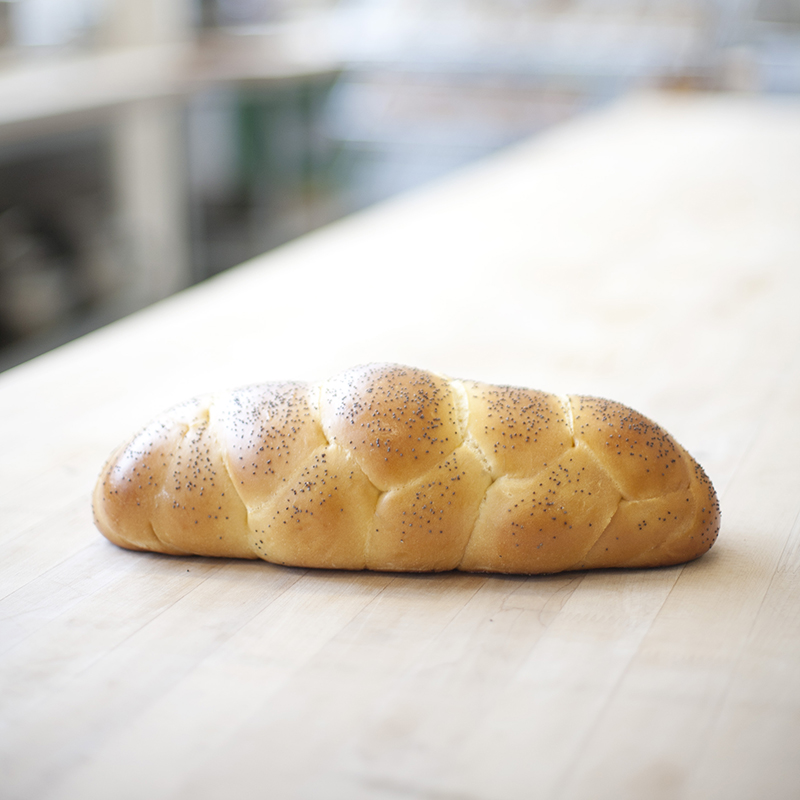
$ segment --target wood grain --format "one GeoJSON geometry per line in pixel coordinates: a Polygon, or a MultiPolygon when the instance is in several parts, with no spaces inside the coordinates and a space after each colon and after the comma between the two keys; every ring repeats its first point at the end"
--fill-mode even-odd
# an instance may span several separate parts
{"type": "Polygon", "coordinates": [[[652,96],[633,99],[504,153],[447,180],[341,222],[0,376],[0,759],[2,798],[448,798],[794,798],[800,791],[800,462],[800,314],[800,107],[796,102],[730,97],[652,96]],[[722,495],[721,539],[706,557],[683,567],[654,570],[612,570],[536,578],[464,575],[395,575],[286,569],[267,564],[129,553],[105,542],[92,525],[89,497],[96,476],[110,449],[163,408],[199,392],[270,380],[316,380],[370,360],[397,360],[461,377],[613,397],[657,419],[704,464],[722,495]]]}

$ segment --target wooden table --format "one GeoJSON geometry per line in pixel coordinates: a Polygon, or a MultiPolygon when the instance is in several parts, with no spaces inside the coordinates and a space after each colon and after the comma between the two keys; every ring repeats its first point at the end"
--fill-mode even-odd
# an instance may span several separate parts
{"type": "Polygon", "coordinates": [[[794,798],[800,796],[800,106],[796,101],[656,96],[636,98],[500,155],[446,181],[353,217],[0,376],[1,515],[0,606],[0,794],[4,798],[487,798],[794,798]],[[265,380],[324,378],[345,367],[372,360],[398,360],[462,377],[614,397],[660,421],[705,465],[721,494],[723,524],[719,542],[706,557],[684,567],[523,577],[328,572],[283,568],[263,563],[137,554],[113,547],[93,529],[89,498],[96,474],[110,450],[153,414],[195,393],[265,380]]]}

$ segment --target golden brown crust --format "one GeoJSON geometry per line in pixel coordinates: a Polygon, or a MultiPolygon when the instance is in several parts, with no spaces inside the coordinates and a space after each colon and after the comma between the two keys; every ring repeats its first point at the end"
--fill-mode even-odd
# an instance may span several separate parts
{"type": "Polygon", "coordinates": [[[573,445],[573,438],[564,403],[558,397],[539,391],[512,387],[496,386],[470,381],[463,381],[468,400],[471,435],[485,456],[494,475],[529,476],[573,445]]]}
{"type": "Polygon", "coordinates": [[[187,549],[177,548],[160,539],[154,528],[154,521],[159,497],[169,479],[175,454],[199,406],[199,401],[190,401],[171,410],[149,424],[126,445],[118,448],[107,463],[95,488],[93,506],[96,524],[105,536],[122,547],[176,554],[191,552],[187,549]]]}
{"type": "Polygon", "coordinates": [[[168,553],[257,558],[294,566],[403,571],[465,570],[531,574],[603,567],[644,567],[679,563],[701,556],[713,543],[719,528],[719,507],[712,485],[699,465],[658,425],[619,403],[579,395],[564,399],[537,391],[447,379],[415,368],[377,364],[351,370],[320,386],[292,383],[257,386],[180,405],[149,425],[109,459],[94,492],[95,519],[104,536],[123,547],[168,553]]]}
{"type": "Polygon", "coordinates": [[[231,477],[236,484],[238,492],[248,507],[256,506],[276,492],[287,479],[304,466],[313,452],[327,443],[319,424],[314,389],[305,384],[285,383],[243,388],[217,397],[210,409],[213,423],[222,441],[222,454],[231,477]]]}
{"type": "Polygon", "coordinates": [[[379,493],[347,452],[337,445],[321,446],[311,454],[307,463],[250,516],[257,555],[271,562],[296,566],[348,569],[363,569],[366,564],[364,546],[379,493]]]}
{"type": "Polygon", "coordinates": [[[532,478],[500,478],[491,487],[463,561],[462,568],[471,571],[494,571],[518,573],[553,573],[577,567],[613,516],[620,499],[620,494],[588,450],[581,446],[568,449],[532,478]]]}
{"type": "Polygon", "coordinates": [[[458,567],[477,518],[480,504],[491,481],[478,455],[466,445],[462,445],[422,476],[383,494],[378,503],[368,549],[367,566],[372,569],[413,571],[450,570],[458,567]]]}
{"type": "Polygon", "coordinates": [[[247,528],[247,509],[239,497],[224,462],[217,430],[211,425],[208,404],[200,403],[194,416],[184,428],[183,435],[174,445],[172,461],[156,494],[152,525],[157,538],[168,548],[205,556],[252,558],[253,554],[249,539],[239,533],[247,528]]]}
{"type": "Polygon", "coordinates": [[[452,453],[462,440],[458,428],[458,413],[448,381],[423,370],[395,365],[370,365],[347,371],[328,382],[322,391],[322,407],[323,425],[329,438],[336,441],[350,452],[376,487],[383,491],[399,484],[403,484],[427,471],[452,453]]]}
{"type": "Polygon", "coordinates": [[[586,444],[614,479],[626,500],[639,500],[658,496],[676,490],[687,483],[689,475],[685,456],[670,435],[657,425],[639,413],[617,402],[593,397],[572,396],[570,400],[573,410],[573,423],[576,440],[586,444]]]}

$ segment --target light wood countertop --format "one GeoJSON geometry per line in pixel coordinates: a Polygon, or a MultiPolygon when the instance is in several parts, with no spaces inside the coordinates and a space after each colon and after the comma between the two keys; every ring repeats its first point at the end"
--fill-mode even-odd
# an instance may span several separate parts
{"type": "Polygon", "coordinates": [[[502,154],[437,184],[347,219],[0,376],[0,794],[4,798],[429,798],[502,800],[540,798],[794,798],[800,794],[800,230],[800,106],[797,102],[733,97],[637,97],[502,154]],[[266,380],[319,380],[349,366],[373,360],[405,362],[461,377],[615,398],[657,420],[703,463],[721,494],[723,521],[719,541],[708,555],[684,567],[523,577],[325,572],[247,562],[123,552],[93,528],[89,496],[103,460],[116,445],[163,408],[197,393],[266,380]]]}

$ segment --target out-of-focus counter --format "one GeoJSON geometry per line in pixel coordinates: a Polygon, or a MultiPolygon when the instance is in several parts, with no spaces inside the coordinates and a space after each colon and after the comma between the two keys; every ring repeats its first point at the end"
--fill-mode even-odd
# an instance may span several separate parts
{"type": "Polygon", "coordinates": [[[794,798],[800,791],[800,350],[800,104],[729,97],[638,97],[515,148],[435,185],[329,227],[0,376],[0,687],[0,781],[3,798],[487,798],[794,798]],[[105,456],[138,426],[169,405],[201,392],[267,380],[324,378],[347,366],[376,359],[410,363],[460,377],[614,397],[658,420],[704,464],[721,494],[723,522],[719,541],[706,557],[683,567],[523,577],[354,573],[291,569],[265,564],[123,552],[104,540],[91,525],[90,493],[105,456]]]}

